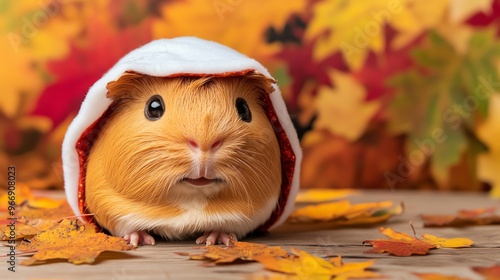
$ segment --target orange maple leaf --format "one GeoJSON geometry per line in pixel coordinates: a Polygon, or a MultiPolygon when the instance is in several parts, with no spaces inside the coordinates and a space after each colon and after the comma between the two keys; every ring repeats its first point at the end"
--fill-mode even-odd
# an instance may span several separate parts
{"type": "Polygon", "coordinates": [[[39,233],[28,242],[23,242],[17,246],[18,250],[31,253],[35,252],[31,258],[22,262],[21,265],[32,265],[38,261],[42,261],[50,259],[66,259],[75,264],[88,263],[92,263],[99,254],[105,251],[122,251],[134,249],[133,247],[127,244],[124,239],[96,232],[96,227],[91,224],[84,224],[78,220],[63,220],[59,225],[43,232],[39,233]]]}
{"type": "Polygon", "coordinates": [[[425,255],[426,255],[430,249],[437,248],[424,242],[423,242],[416,239],[411,241],[401,240],[387,240],[380,239],[376,240],[367,240],[362,243],[369,243],[374,247],[371,249],[364,252],[367,253],[383,253],[387,252],[396,256],[425,255]]]}

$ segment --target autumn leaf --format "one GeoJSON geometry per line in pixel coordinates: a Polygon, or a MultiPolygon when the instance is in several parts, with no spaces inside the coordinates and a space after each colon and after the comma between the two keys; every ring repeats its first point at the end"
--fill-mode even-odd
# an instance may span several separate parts
{"type": "Polygon", "coordinates": [[[424,280],[468,280],[468,278],[464,278],[452,275],[447,275],[432,273],[412,273],[421,279],[424,280]]]}
{"type": "Polygon", "coordinates": [[[446,186],[449,180],[449,170],[451,166],[458,164],[464,152],[467,156],[469,165],[474,163],[476,155],[484,150],[484,146],[475,138],[467,136],[466,131],[472,128],[479,116],[485,116],[488,112],[488,99],[477,96],[479,90],[484,95],[490,88],[484,88],[483,80],[490,76],[497,77],[496,66],[494,62],[500,55],[498,43],[492,30],[474,32],[468,42],[468,53],[459,55],[452,46],[435,32],[430,32],[423,47],[413,51],[413,56],[417,67],[399,75],[388,82],[398,91],[389,108],[389,131],[398,134],[407,134],[406,150],[410,163],[414,168],[423,165],[428,157],[430,163],[430,167],[433,177],[440,186],[446,186]],[[474,106],[470,107],[469,99],[474,100],[474,106]]]}
{"type": "Polygon", "coordinates": [[[459,227],[470,226],[489,225],[500,224],[500,215],[495,215],[496,207],[491,207],[489,208],[483,208],[471,210],[461,210],[455,215],[441,215],[421,214],[420,217],[424,222],[424,227],[459,227]]]}
{"type": "Polygon", "coordinates": [[[103,0],[98,5],[103,5],[99,8],[104,10],[98,16],[87,18],[85,33],[86,44],[79,44],[75,42],[69,45],[68,55],[64,59],[47,62],[47,67],[53,77],[53,81],[44,89],[31,113],[35,115],[40,115],[49,117],[57,127],[62,121],[78,109],[89,88],[96,81],[123,56],[140,45],[148,42],[152,39],[151,30],[151,20],[145,20],[136,26],[128,26],[122,29],[116,28],[114,23],[108,16],[108,6],[114,6],[103,0]],[[114,45],[114,48],[108,48],[103,51],[103,46],[114,45]]]}
{"type": "Polygon", "coordinates": [[[365,102],[366,92],[363,86],[356,81],[351,75],[332,70],[330,73],[330,78],[333,84],[335,84],[335,88],[323,86],[319,88],[318,95],[315,101],[315,106],[318,116],[314,125],[315,129],[326,129],[332,133],[342,136],[351,141],[357,140],[365,131],[368,123],[380,107],[380,103],[376,101],[365,102]]]}
{"type": "Polygon", "coordinates": [[[467,209],[459,210],[457,215],[461,217],[476,217],[480,216],[484,214],[493,214],[495,213],[497,208],[495,207],[489,207],[487,208],[483,208],[471,209],[473,210],[467,209]]]}
{"type": "Polygon", "coordinates": [[[380,55],[386,48],[386,33],[385,26],[389,25],[399,32],[391,46],[398,48],[403,47],[426,30],[439,25],[443,21],[448,5],[448,0],[427,0],[414,2],[410,1],[393,2],[385,0],[376,0],[361,4],[354,1],[325,1],[315,4],[313,8],[313,16],[306,32],[306,41],[315,40],[314,59],[321,60],[339,51],[343,54],[345,60],[352,70],[358,70],[362,67],[370,51],[380,55]]]}
{"type": "Polygon", "coordinates": [[[39,233],[28,242],[25,241],[16,247],[21,252],[35,252],[31,258],[22,262],[23,265],[31,265],[37,262],[52,259],[66,259],[74,264],[89,263],[94,262],[97,257],[101,252],[108,251],[124,251],[133,249],[133,246],[127,245],[124,239],[107,235],[103,233],[97,233],[95,225],[89,224],[83,224],[78,220],[63,220],[59,225],[43,232],[39,233]]]}
{"type": "Polygon", "coordinates": [[[17,215],[19,218],[30,219],[37,219],[37,218],[45,220],[60,220],[64,218],[73,217],[74,213],[67,202],[65,202],[54,208],[32,208],[29,204],[23,205],[19,208],[17,215]]]}
{"type": "MultiPolygon", "coordinates": [[[[0,95],[0,110],[10,119],[15,118],[27,113],[31,108],[48,80],[48,75],[45,65],[48,61],[64,57],[69,51],[69,42],[80,36],[84,28],[84,19],[95,15],[95,1],[71,1],[63,5],[59,2],[46,2],[42,3],[36,0],[27,0],[14,2],[2,6],[0,19],[0,30],[5,36],[5,40],[0,41],[0,59],[4,65],[10,66],[0,68],[0,84],[4,85],[2,89],[4,93],[0,95]]],[[[102,4],[107,1],[98,1],[102,4]]]]}
{"type": "Polygon", "coordinates": [[[312,223],[325,222],[332,223],[333,226],[360,225],[368,225],[378,223],[385,221],[391,217],[402,213],[403,209],[402,205],[393,206],[393,202],[389,201],[370,203],[353,204],[346,200],[334,202],[312,205],[297,209],[296,211],[291,214],[288,220],[289,223],[312,223]]]}
{"type": "Polygon", "coordinates": [[[331,276],[343,276],[353,278],[371,278],[380,277],[379,274],[365,270],[374,264],[374,260],[358,263],[354,263],[346,264],[342,263],[341,258],[335,258],[330,261],[311,255],[304,251],[298,250],[291,248],[292,253],[293,255],[286,258],[270,258],[268,257],[260,259],[259,262],[268,270],[280,272],[289,274],[296,275],[301,279],[311,279],[312,276],[315,279],[323,279],[318,277],[324,277],[324,279],[330,279],[331,276]]]}
{"type": "Polygon", "coordinates": [[[360,192],[350,189],[301,189],[298,194],[295,201],[297,203],[314,203],[334,200],[348,196],[352,194],[356,194],[360,192]]]}
{"type": "Polygon", "coordinates": [[[223,1],[188,0],[184,1],[167,1],[160,8],[161,17],[153,22],[153,37],[158,38],[168,38],[189,35],[215,41],[228,46],[251,57],[260,58],[268,57],[280,50],[280,45],[275,43],[271,44],[266,43],[266,30],[273,27],[281,30],[291,15],[302,13],[306,5],[306,0],[293,0],[284,5],[278,1],[223,1]],[[189,22],[198,22],[203,18],[203,24],[185,24],[189,22]],[[241,36],[243,30],[245,34],[243,41],[241,36]],[[236,28],[226,28],[232,25],[236,28]]]}
{"type": "Polygon", "coordinates": [[[467,238],[441,238],[433,235],[427,234],[423,234],[421,240],[428,244],[436,246],[438,248],[458,248],[469,247],[475,243],[471,240],[467,238]]]}
{"type": "Polygon", "coordinates": [[[260,258],[267,257],[283,257],[287,255],[286,251],[277,246],[269,247],[267,245],[245,242],[231,242],[229,246],[223,247],[213,245],[205,247],[207,251],[203,253],[190,255],[185,253],[179,252],[177,254],[190,257],[190,259],[197,260],[212,260],[215,261],[209,265],[231,263],[237,260],[256,261],[260,258]]]}
{"type": "Polygon", "coordinates": [[[4,211],[8,210],[9,202],[10,201],[9,197],[15,198],[15,200],[14,200],[16,204],[20,204],[27,200],[35,198],[34,197],[30,188],[25,184],[17,181],[15,191],[14,189],[15,194],[14,196],[10,195],[9,196],[9,191],[6,189],[0,189],[0,211],[4,211]]]}
{"type": "MultiPolygon", "coordinates": [[[[490,96],[489,106],[488,110],[489,114],[486,120],[478,125],[476,129],[478,137],[488,145],[488,152],[478,156],[477,176],[482,180],[491,184],[492,188],[490,193],[493,198],[500,198],[500,172],[497,171],[500,170],[500,145],[498,140],[500,136],[500,97],[497,93],[490,96]]],[[[490,82],[493,86],[498,84],[497,80],[491,81],[490,82]]]]}
{"type": "MultiPolygon", "coordinates": [[[[20,218],[15,221],[15,239],[18,240],[22,239],[31,238],[37,234],[41,233],[42,231],[47,230],[53,227],[58,224],[58,221],[52,220],[34,219],[30,219],[20,218]]],[[[0,225],[0,240],[7,240],[11,239],[10,231],[11,232],[10,224],[5,225],[0,225]]]]}
{"type": "Polygon", "coordinates": [[[477,273],[483,276],[485,280],[495,280],[500,279],[500,265],[497,264],[490,267],[473,267],[472,269],[477,273]]]}
{"type": "Polygon", "coordinates": [[[369,243],[374,247],[364,253],[383,253],[387,252],[396,256],[426,255],[430,249],[439,248],[455,248],[470,247],[474,242],[467,238],[450,238],[452,239],[442,238],[428,234],[423,234],[421,240],[404,233],[395,231],[389,228],[380,227],[379,231],[386,236],[390,238],[389,240],[385,239],[369,240],[364,241],[363,243],[369,243]]]}
{"type": "Polygon", "coordinates": [[[397,240],[367,240],[362,243],[369,243],[374,247],[371,249],[364,252],[367,253],[376,253],[378,254],[387,252],[396,256],[426,255],[430,249],[436,248],[434,246],[426,243],[415,239],[411,241],[397,240]]]}
{"type": "MultiPolygon", "coordinates": [[[[421,239],[418,239],[430,245],[432,245],[438,248],[455,248],[470,247],[474,242],[467,238],[441,238],[433,235],[427,234],[423,234],[421,239]]],[[[385,228],[381,227],[380,232],[393,240],[397,240],[412,241],[416,239],[416,238],[409,235],[405,233],[395,231],[389,228],[385,228]]]]}

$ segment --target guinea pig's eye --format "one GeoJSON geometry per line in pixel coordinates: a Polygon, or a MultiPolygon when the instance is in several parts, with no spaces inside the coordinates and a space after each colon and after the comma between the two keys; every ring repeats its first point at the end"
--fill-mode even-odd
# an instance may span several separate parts
{"type": "Polygon", "coordinates": [[[251,122],[252,118],[251,112],[249,107],[245,99],[241,98],[237,98],[236,100],[236,104],[235,104],[238,114],[242,121],[247,122],[251,122]]]}
{"type": "Polygon", "coordinates": [[[150,97],[148,101],[146,103],[144,113],[145,111],[145,117],[149,120],[154,121],[160,119],[164,113],[165,109],[164,102],[161,96],[159,95],[155,95],[151,97],[150,97]]]}

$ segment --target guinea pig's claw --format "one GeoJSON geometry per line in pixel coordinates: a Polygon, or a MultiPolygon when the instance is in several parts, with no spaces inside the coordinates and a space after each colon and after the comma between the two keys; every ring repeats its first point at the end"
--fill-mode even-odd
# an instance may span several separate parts
{"type": "Polygon", "coordinates": [[[196,244],[206,244],[206,246],[217,244],[217,243],[222,244],[229,246],[230,242],[233,241],[237,241],[237,238],[235,234],[216,231],[211,231],[213,232],[206,232],[200,237],[196,240],[196,244]]]}
{"type": "Polygon", "coordinates": [[[123,237],[129,244],[135,247],[136,247],[140,244],[141,245],[155,245],[155,241],[153,237],[149,235],[147,231],[135,231],[129,234],[128,234],[123,237]]]}

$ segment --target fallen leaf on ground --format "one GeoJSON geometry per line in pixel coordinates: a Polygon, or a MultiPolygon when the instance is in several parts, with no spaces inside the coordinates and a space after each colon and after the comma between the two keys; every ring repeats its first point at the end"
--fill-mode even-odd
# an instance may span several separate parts
{"type": "Polygon", "coordinates": [[[225,247],[215,246],[206,246],[207,251],[203,253],[190,255],[182,252],[177,252],[178,255],[188,256],[194,260],[212,260],[215,261],[209,265],[212,265],[226,263],[231,263],[237,260],[254,261],[262,257],[285,257],[288,253],[280,247],[276,246],[269,247],[264,244],[260,244],[245,242],[231,242],[229,246],[225,247]]]}
{"type": "Polygon", "coordinates": [[[433,235],[427,234],[423,234],[422,237],[422,241],[429,244],[436,246],[438,248],[458,248],[469,247],[475,243],[471,240],[467,238],[451,238],[449,239],[445,238],[441,238],[433,235]]]}
{"type": "Polygon", "coordinates": [[[308,189],[304,190],[300,190],[296,198],[295,203],[314,203],[321,202],[330,201],[346,197],[347,196],[358,193],[360,193],[356,191],[351,189],[308,189]]]}
{"type": "Polygon", "coordinates": [[[291,248],[293,255],[281,259],[268,257],[259,259],[259,262],[268,270],[290,274],[297,275],[299,279],[329,279],[333,276],[346,277],[343,279],[352,278],[371,278],[380,277],[379,274],[365,270],[374,264],[374,260],[358,263],[350,263],[344,264],[340,257],[331,259],[330,261],[311,255],[304,251],[298,250],[291,248]]]}
{"type": "Polygon", "coordinates": [[[24,241],[15,248],[22,252],[35,252],[31,258],[22,262],[21,265],[31,265],[37,262],[52,259],[66,259],[75,264],[88,263],[92,263],[99,254],[105,251],[124,251],[133,249],[133,246],[127,245],[124,239],[107,235],[103,233],[97,233],[95,225],[89,224],[84,224],[78,220],[63,220],[59,225],[43,232],[39,233],[28,242],[24,241]]]}
{"type": "Polygon", "coordinates": [[[33,208],[28,204],[21,206],[17,215],[19,218],[32,219],[38,219],[36,218],[47,220],[60,220],[60,219],[72,217],[74,214],[67,202],[62,203],[62,204],[55,208],[46,209],[42,208],[33,208]]]}
{"type": "Polygon", "coordinates": [[[332,276],[338,276],[334,279],[369,278],[377,278],[381,276],[374,272],[366,270],[373,266],[375,260],[357,263],[344,263],[340,256],[326,260],[322,258],[308,254],[307,252],[291,248],[292,254],[288,254],[285,250],[278,246],[268,247],[268,245],[245,242],[231,242],[229,246],[223,246],[211,245],[203,248],[208,251],[200,254],[190,254],[182,252],[175,253],[182,256],[188,256],[193,260],[214,260],[209,266],[220,264],[228,264],[233,263],[238,260],[252,261],[256,261],[262,264],[267,270],[289,274],[285,278],[281,275],[251,275],[250,279],[320,279],[330,280],[332,276]]]}
{"type": "Polygon", "coordinates": [[[468,226],[489,225],[500,224],[500,215],[495,215],[496,207],[491,207],[487,208],[482,208],[471,210],[461,210],[455,215],[435,215],[423,214],[419,216],[424,221],[424,227],[461,227],[468,226]]]}
{"type": "Polygon", "coordinates": [[[419,277],[420,279],[425,280],[469,280],[466,278],[464,278],[452,275],[447,275],[431,273],[412,273],[415,275],[419,277]]]}
{"type": "Polygon", "coordinates": [[[288,220],[289,223],[308,223],[329,222],[333,223],[333,226],[358,225],[368,225],[383,222],[395,215],[400,215],[403,211],[403,205],[401,204],[394,206],[392,201],[388,201],[369,203],[351,204],[348,200],[336,201],[338,202],[325,203],[303,207],[292,213],[288,220]]]}
{"type": "MultiPolygon", "coordinates": [[[[15,221],[15,230],[14,228],[15,236],[14,234],[16,240],[24,239],[26,238],[30,238],[43,231],[51,228],[58,224],[58,221],[53,220],[31,219],[20,218],[15,221]]],[[[11,238],[10,234],[12,230],[10,223],[5,225],[0,226],[0,240],[10,240],[11,238]]]]}
{"type": "Polygon", "coordinates": [[[371,249],[364,252],[367,253],[376,253],[380,254],[386,252],[397,256],[426,255],[430,249],[437,248],[433,246],[419,240],[415,239],[411,241],[401,240],[387,240],[380,239],[376,240],[367,240],[362,243],[369,243],[374,247],[371,249]]]}
{"type": "Polygon", "coordinates": [[[477,273],[482,275],[483,276],[485,280],[495,280],[500,279],[500,266],[499,264],[488,267],[473,267],[472,269],[477,273]]]}
{"type": "Polygon", "coordinates": [[[476,217],[486,213],[489,214],[494,214],[496,210],[496,207],[490,207],[488,208],[481,208],[469,210],[459,210],[458,212],[458,216],[465,217],[476,217]]]}
{"type": "Polygon", "coordinates": [[[17,183],[14,192],[16,192],[14,196],[10,195],[8,190],[0,188],[0,211],[4,211],[8,210],[9,203],[9,197],[13,197],[15,199],[16,203],[16,204],[20,204],[25,201],[29,199],[33,199],[34,197],[29,187],[25,184],[18,182],[17,183]]]}
{"type": "Polygon", "coordinates": [[[56,208],[67,202],[66,199],[62,199],[42,198],[36,198],[34,199],[29,199],[26,201],[27,205],[28,205],[33,208],[47,209],[51,209],[56,208]]]}
{"type": "Polygon", "coordinates": [[[470,247],[474,242],[467,238],[450,238],[452,239],[443,238],[428,234],[423,234],[421,240],[404,233],[395,231],[389,228],[380,227],[379,230],[382,234],[392,239],[385,239],[367,240],[362,243],[370,243],[374,247],[364,253],[384,253],[386,252],[398,256],[422,255],[426,255],[430,249],[439,248],[457,248],[470,247]]]}

